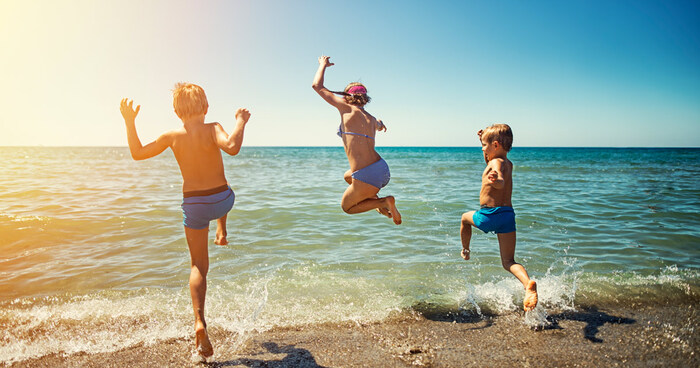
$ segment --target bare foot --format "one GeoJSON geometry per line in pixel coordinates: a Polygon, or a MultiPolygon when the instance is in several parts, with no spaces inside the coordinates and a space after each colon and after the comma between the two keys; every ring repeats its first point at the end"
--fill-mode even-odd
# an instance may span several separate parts
{"type": "MultiPolygon", "coordinates": [[[[392,218],[392,216],[388,209],[386,208],[376,208],[376,211],[381,214],[389,218],[392,218]]],[[[376,195],[371,198],[376,199],[380,198],[378,196],[378,195],[376,195]]]]}
{"type": "Polygon", "coordinates": [[[196,330],[196,350],[198,354],[206,358],[213,355],[213,348],[210,341],[205,327],[202,327],[196,330]]]}
{"type": "Polygon", "coordinates": [[[401,216],[398,210],[395,205],[395,200],[393,196],[387,196],[385,199],[388,206],[386,209],[391,216],[392,220],[393,218],[394,223],[398,225],[402,223],[401,216]]]}
{"type": "Polygon", "coordinates": [[[462,258],[465,260],[469,260],[470,258],[470,250],[468,249],[463,248],[461,254],[462,258]]]}
{"type": "Polygon", "coordinates": [[[392,218],[392,216],[390,212],[385,208],[376,208],[377,212],[389,218],[392,218]]]}
{"type": "Polygon", "coordinates": [[[538,302],[537,286],[535,281],[530,280],[527,285],[525,289],[524,308],[525,311],[529,311],[534,309],[538,302]]]}
{"type": "Polygon", "coordinates": [[[227,245],[228,243],[227,238],[227,234],[225,233],[221,233],[217,232],[216,236],[215,241],[214,243],[218,245],[227,245]]]}

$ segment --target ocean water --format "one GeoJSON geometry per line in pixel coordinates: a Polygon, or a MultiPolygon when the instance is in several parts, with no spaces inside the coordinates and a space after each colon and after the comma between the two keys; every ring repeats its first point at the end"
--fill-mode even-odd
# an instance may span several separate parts
{"type": "MultiPolygon", "coordinates": [[[[471,261],[460,259],[460,214],[477,208],[480,179],[484,164],[480,148],[377,148],[391,167],[392,180],[380,193],[394,195],[404,220],[400,227],[375,212],[349,216],[340,209],[340,198],[346,187],[342,177],[348,166],[342,147],[308,148],[245,147],[237,157],[224,157],[227,176],[236,194],[236,203],[228,218],[229,246],[214,246],[212,221],[206,315],[210,329],[226,330],[241,338],[250,333],[276,327],[328,322],[373,322],[411,311],[426,313],[507,314],[522,310],[523,290],[518,281],[501,268],[496,235],[473,231],[471,261]]],[[[149,160],[134,162],[125,148],[0,147],[0,331],[0,362],[12,362],[53,353],[108,352],[136,344],[192,336],[193,319],[188,286],[189,256],[181,223],[181,177],[171,151],[149,160]]],[[[508,156],[515,163],[513,203],[517,216],[518,239],[515,257],[538,283],[540,295],[539,313],[605,303],[631,304],[643,300],[698,300],[700,276],[700,149],[515,148],[508,156]]]]}

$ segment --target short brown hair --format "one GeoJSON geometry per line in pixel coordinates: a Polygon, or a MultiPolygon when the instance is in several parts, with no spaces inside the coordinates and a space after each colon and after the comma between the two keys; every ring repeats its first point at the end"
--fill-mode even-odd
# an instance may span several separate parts
{"type": "Polygon", "coordinates": [[[511,128],[506,124],[493,124],[483,130],[481,137],[482,140],[488,143],[495,141],[499,142],[506,152],[510,151],[512,147],[513,138],[513,134],[511,128]]]}
{"type": "Polygon", "coordinates": [[[366,88],[362,83],[356,82],[348,84],[344,90],[345,93],[344,98],[347,103],[353,105],[357,105],[362,106],[370,102],[371,98],[366,94],[351,94],[347,93],[350,88],[354,86],[361,86],[366,88]]]}
{"type": "Polygon", "coordinates": [[[175,112],[180,119],[184,119],[189,117],[207,113],[208,107],[209,107],[206,95],[204,91],[200,86],[190,83],[184,83],[180,82],[175,85],[175,89],[173,91],[173,105],[175,112]]]}

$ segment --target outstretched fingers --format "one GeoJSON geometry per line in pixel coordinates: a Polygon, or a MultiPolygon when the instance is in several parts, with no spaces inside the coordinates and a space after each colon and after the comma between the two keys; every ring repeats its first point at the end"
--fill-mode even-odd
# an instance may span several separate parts
{"type": "Polygon", "coordinates": [[[323,55],[317,60],[319,60],[319,64],[320,64],[327,67],[335,65],[333,64],[335,63],[330,62],[330,56],[327,56],[323,55]]]}
{"type": "Polygon", "coordinates": [[[129,101],[129,99],[127,98],[123,98],[120,103],[120,110],[124,118],[127,119],[132,120],[130,119],[135,119],[138,114],[140,110],[140,105],[137,105],[135,110],[134,111],[133,104],[133,100],[129,101]]]}

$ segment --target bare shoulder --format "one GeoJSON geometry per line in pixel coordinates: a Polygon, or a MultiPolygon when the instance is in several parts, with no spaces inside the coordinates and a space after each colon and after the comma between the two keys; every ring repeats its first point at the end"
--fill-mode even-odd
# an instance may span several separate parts
{"type": "Polygon", "coordinates": [[[348,113],[353,111],[353,106],[349,104],[344,100],[340,98],[339,97],[339,101],[337,105],[333,105],[342,113],[348,113]]]}
{"type": "Polygon", "coordinates": [[[376,123],[377,119],[372,114],[365,110],[363,110],[364,112],[371,121],[376,123]]]}
{"type": "Polygon", "coordinates": [[[160,136],[160,139],[163,139],[172,140],[181,135],[185,132],[183,128],[178,128],[180,129],[176,129],[168,131],[164,133],[160,136]]]}
{"type": "Polygon", "coordinates": [[[494,158],[489,161],[487,166],[489,166],[495,169],[501,169],[505,164],[506,166],[506,160],[502,158],[494,158]]]}

